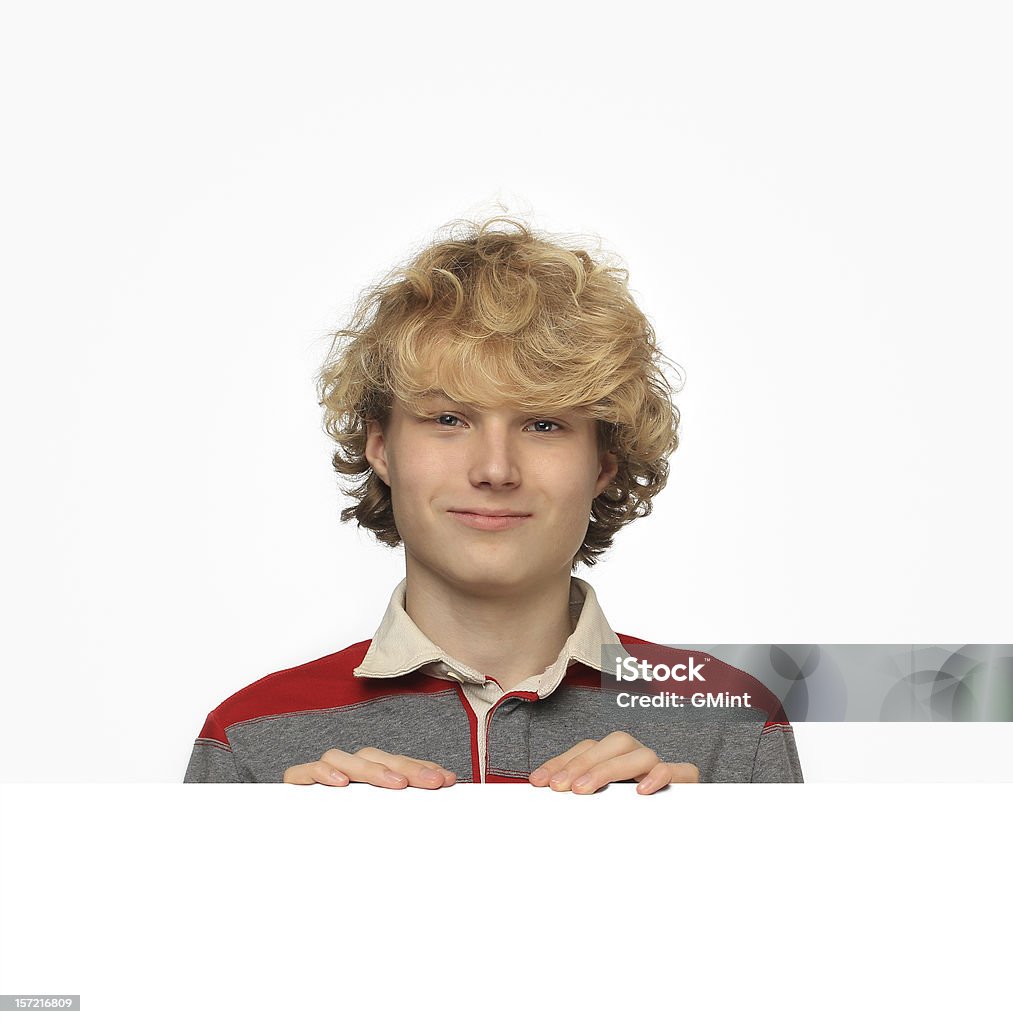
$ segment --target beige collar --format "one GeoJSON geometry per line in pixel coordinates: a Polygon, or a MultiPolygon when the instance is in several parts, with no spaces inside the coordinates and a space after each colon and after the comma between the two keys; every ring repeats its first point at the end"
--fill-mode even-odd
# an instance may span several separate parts
{"type": "MultiPolygon", "coordinates": [[[[484,686],[487,681],[484,674],[450,656],[424,634],[405,611],[405,599],[407,580],[403,579],[394,590],[383,618],[361,663],[353,671],[353,675],[362,678],[392,678],[425,668],[426,674],[484,686]]],[[[619,640],[606,619],[591,584],[571,575],[570,596],[571,620],[576,624],[556,660],[541,673],[523,680],[511,689],[537,692],[538,698],[545,698],[557,688],[571,663],[578,662],[602,672],[602,645],[619,645],[619,640]]]]}

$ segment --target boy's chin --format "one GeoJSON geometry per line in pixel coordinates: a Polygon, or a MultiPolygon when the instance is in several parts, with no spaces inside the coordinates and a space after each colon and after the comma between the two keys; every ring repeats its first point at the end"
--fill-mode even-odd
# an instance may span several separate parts
{"type": "Polygon", "coordinates": [[[462,558],[445,567],[444,575],[450,583],[477,592],[494,593],[499,590],[505,591],[522,589],[527,585],[533,585],[545,575],[536,564],[519,564],[517,559],[496,559],[462,558]]]}

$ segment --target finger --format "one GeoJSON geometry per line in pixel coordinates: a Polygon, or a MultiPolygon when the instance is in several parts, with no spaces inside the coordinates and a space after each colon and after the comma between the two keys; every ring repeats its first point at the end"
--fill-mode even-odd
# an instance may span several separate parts
{"type": "Polygon", "coordinates": [[[292,766],[285,770],[283,777],[283,783],[306,785],[315,783],[336,786],[347,786],[350,780],[347,776],[323,760],[292,766]]]}
{"type": "Polygon", "coordinates": [[[690,763],[659,763],[642,779],[637,787],[638,792],[644,794],[650,794],[661,790],[671,783],[699,783],[700,774],[697,765],[690,763]]]}
{"type": "Polygon", "coordinates": [[[579,794],[594,793],[610,782],[630,780],[647,772],[648,776],[660,763],[655,752],[649,748],[642,746],[633,751],[611,758],[592,767],[569,783],[570,791],[579,794]]]}
{"type": "Polygon", "coordinates": [[[546,761],[529,775],[529,781],[536,786],[543,786],[548,784],[549,778],[559,769],[575,756],[580,753],[595,745],[597,741],[589,739],[582,741],[563,753],[546,761]]]}
{"type": "Polygon", "coordinates": [[[389,755],[381,761],[391,770],[404,775],[408,778],[410,786],[429,789],[438,789],[456,783],[456,774],[444,769],[436,763],[419,760],[400,755],[389,755]]]}
{"type": "Polygon", "coordinates": [[[420,759],[416,759],[417,763],[441,774],[444,780],[442,784],[447,786],[452,785],[457,781],[457,774],[451,770],[446,769],[437,763],[420,759]]]}
{"type": "MultiPolygon", "coordinates": [[[[573,780],[583,775],[596,765],[638,749],[649,749],[629,734],[624,732],[613,732],[594,745],[570,760],[550,777],[549,784],[556,791],[567,791],[573,780]]],[[[654,761],[646,767],[651,767],[654,761]]]]}
{"type": "Polygon", "coordinates": [[[406,778],[409,786],[428,789],[439,789],[456,781],[456,775],[446,772],[437,764],[390,753],[373,747],[359,749],[355,755],[385,767],[389,771],[398,776],[406,778]]]}
{"type": "Polygon", "coordinates": [[[364,751],[373,748],[363,748],[363,751],[354,754],[333,747],[322,755],[321,761],[345,775],[353,782],[365,783],[382,788],[395,789],[408,788],[408,780],[405,774],[389,769],[385,764],[360,755],[364,751]]]}
{"type": "Polygon", "coordinates": [[[636,792],[643,794],[649,794],[665,788],[672,780],[671,764],[659,762],[650,772],[639,781],[636,792]]]}

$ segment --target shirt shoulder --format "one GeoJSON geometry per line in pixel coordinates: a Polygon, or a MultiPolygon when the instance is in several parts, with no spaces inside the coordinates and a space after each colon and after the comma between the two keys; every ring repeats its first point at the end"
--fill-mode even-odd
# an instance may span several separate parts
{"type": "Polygon", "coordinates": [[[338,651],[301,664],[269,673],[230,695],[209,713],[200,737],[226,742],[225,730],[241,723],[308,712],[332,710],[366,703],[410,690],[415,693],[446,689],[452,684],[416,673],[389,679],[359,678],[352,673],[361,663],[373,641],[363,640],[338,651]]]}

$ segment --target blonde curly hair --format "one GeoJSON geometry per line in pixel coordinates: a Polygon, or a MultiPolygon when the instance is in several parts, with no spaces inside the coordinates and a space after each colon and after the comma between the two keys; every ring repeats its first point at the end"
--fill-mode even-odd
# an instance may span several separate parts
{"type": "Polygon", "coordinates": [[[341,521],[355,519],[389,547],[400,544],[389,488],[373,471],[365,456],[368,420],[387,424],[394,397],[417,412],[427,392],[436,386],[454,400],[485,409],[505,403],[535,414],[576,407],[598,420],[599,452],[613,451],[619,460],[614,482],[593,500],[586,536],[572,563],[594,565],[622,526],[652,512],[652,500],[668,482],[668,458],[678,447],[679,412],[673,403],[652,326],[629,294],[627,269],[605,258],[592,259],[580,241],[575,249],[510,217],[491,217],[479,222],[463,219],[450,223],[447,238],[435,241],[360,294],[349,324],[330,335],[333,343],[316,380],[326,433],[338,444],[331,463],[339,476],[363,479],[342,491],[356,502],[341,511],[341,521]],[[512,232],[491,227],[496,223],[511,225],[512,232]]]}

